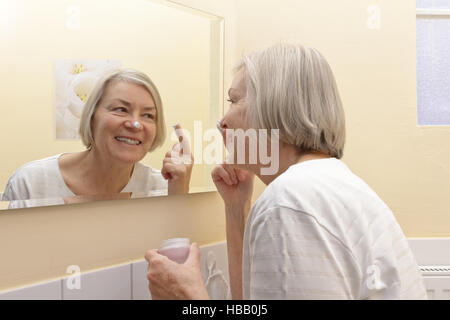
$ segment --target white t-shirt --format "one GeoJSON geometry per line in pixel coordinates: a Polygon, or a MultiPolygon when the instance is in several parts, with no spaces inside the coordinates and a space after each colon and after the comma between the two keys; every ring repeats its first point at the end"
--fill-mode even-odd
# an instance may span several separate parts
{"type": "MultiPolygon", "coordinates": [[[[26,200],[20,203],[34,203],[33,201],[41,202],[43,198],[52,203],[57,199],[59,199],[76,196],[67,186],[62,176],[58,162],[59,155],[54,156],[30,162],[21,167],[10,177],[2,197],[3,201],[19,201],[26,200]]],[[[136,163],[131,177],[128,183],[121,192],[131,192],[133,197],[167,195],[168,186],[167,181],[162,177],[161,172],[141,163],[136,163]]]]}
{"type": "Polygon", "coordinates": [[[270,184],[255,203],[248,217],[245,229],[243,247],[243,299],[426,299],[427,295],[419,268],[402,231],[389,208],[365,182],[351,172],[343,162],[334,158],[307,161],[293,165],[270,184]]]}

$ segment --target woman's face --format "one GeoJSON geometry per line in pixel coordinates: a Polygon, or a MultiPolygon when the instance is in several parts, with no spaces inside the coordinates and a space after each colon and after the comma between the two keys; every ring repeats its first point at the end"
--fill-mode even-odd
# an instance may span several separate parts
{"type": "Polygon", "coordinates": [[[257,163],[251,160],[250,154],[257,156],[257,141],[253,139],[253,144],[246,138],[243,139],[241,134],[241,141],[245,141],[242,146],[239,142],[239,135],[243,132],[236,132],[237,129],[241,129],[246,133],[251,130],[246,123],[246,114],[248,110],[248,104],[246,100],[246,90],[245,69],[241,68],[236,74],[234,78],[231,86],[228,92],[230,105],[229,109],[220,122],[222,129],[234,129],[233,133],[238,135],[233,135],[233,144],[229,145],[232,141],[227,141],[226,130],[222,130],[222,135],[227,148],[230,152],[233,151],[229,156],[233,155],[234,159],[228,158],[227,163],[231,162],[241,168],[250,168],[248,165],[257,163]],[[241,158],[239,159],[239,154],[241,158]]]}
{"type": "Polygon", "coordinates": [[[247,126],[245,121],[247,108],[247,104],[245,100],[246,96],[246,92],[245,69],[241,68],[236,74],[234,78],[231,86],[228,92],[230,107],[226,114],[224,116],[221,121],[221,127],[225,129],[241,129],[246,130],[247,126]]]}
{"type": "Polygon", "coordinates": [[[92,132],[94,140],[93,147],[95,151],[109,159],[118,161],[127,164],[132,164],[141,160],[149,150],[153,143],[156,133],[156,109],[154,101],[151,95],[145,87],[135,84],[122,81],[115,81],[107,85],[103,95],[99,102],[92,121],[92,132]],[[136,120],[139,124],[138,128],[133,125],[136,120]]]}

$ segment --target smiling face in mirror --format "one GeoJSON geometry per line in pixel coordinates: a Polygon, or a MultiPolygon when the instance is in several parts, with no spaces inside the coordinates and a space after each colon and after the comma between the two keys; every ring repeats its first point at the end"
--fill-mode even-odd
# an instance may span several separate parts
{"type": "Polygon", "coordinates": [[[82,152],[68,153],[61,155],[58,159],[58,165],[64,183],[74,196],[94,196],[113,195],[124,192],[138,192],[145,193],[155,189],[167,190],[167,185],[162,176],[157,174],[156,170],[139,162],[156,145],[160,144],[164,138],[164,130],[162,105],[157,88],[146,74],[132,69],[124,69],[106,73],[98,82],[86,103],[81,116],[80,133],[87,150],[82,152]]]}
{"type": "Polygon", "coordinates": [[[95,113],[92,120],[93,143],[90,151],[109,161],[124,165],[140,161],[150,149],[155,139],[156,133],[156,118],[157,116],[155,104],[153,98],[146,88],[136,84],[123,81],[115,81],[107,85],[102,98],[99,102],[95,113]]]}

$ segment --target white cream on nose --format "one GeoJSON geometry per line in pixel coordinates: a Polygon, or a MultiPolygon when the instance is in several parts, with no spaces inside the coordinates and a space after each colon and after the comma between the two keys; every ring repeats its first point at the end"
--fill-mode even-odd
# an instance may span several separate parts
{"type": "Polygon", "coordinates": [[[138,121],[134,121],[132,124],[135,128],[139,129],[140,127],[140,123],[138,121]]]}

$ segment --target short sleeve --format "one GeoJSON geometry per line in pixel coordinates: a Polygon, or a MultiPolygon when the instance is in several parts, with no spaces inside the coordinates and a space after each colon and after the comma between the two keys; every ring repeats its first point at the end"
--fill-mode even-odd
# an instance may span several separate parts
{"type": "Polygon", "coordinates": [[[283,207],[276,207],[265,211],[252,221],[248,238],[249,269],[248,282],[250,299],[354,299],[358,297],[361,275],[355,260],[347,248],[312,217],[306,213],[283,207]]]}
{"type": "Polygon", "coordinates": [[[9,179],[9,180],[6,186],[3,194],[1,199],[2,201],[6,201],[21,200],[22,198],[18,192],[18,184],[17,180],[14,176],[9,179]]]}

